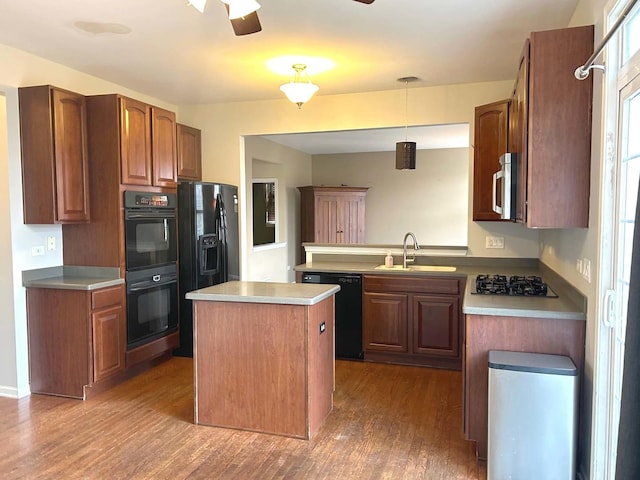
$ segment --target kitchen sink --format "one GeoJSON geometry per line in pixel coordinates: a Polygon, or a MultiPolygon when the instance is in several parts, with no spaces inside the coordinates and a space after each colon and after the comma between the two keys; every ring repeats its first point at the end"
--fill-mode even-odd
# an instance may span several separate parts
{"type": "Polygon", "coordinates": [[[456,267],[452,266],[444,266],[422,265],[411,265],[405,268],[401,265],[396,265],[389,267],[384,265],[380,265],[375,267],[376,270],[402,271],[406,271],[437,272],[456,272],[456,267]]]}

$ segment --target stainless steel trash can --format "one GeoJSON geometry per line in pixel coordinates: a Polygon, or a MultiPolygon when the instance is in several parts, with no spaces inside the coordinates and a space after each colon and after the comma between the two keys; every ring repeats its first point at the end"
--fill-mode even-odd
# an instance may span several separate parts
{"type": "Polygon", "coordinates": [[[487,480],[515,479],[520,480],[574,480],[576,472],[578,377],[577,368],[568,356],[502,351],[489,351],[488,418],[488,439],[487,480]]]}

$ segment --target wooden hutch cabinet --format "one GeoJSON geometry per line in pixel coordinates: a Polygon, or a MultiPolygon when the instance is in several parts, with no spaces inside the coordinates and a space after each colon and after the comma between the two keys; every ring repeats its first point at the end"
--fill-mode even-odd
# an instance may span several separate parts
{"type": "Polygon", "coordinates": [[[202,181],[201,162],[201,130],[181,124],[177,124],[177,157],[178,179],[197,181],[202,181]]]}
{"type": "Polygon", "coordinates": [[[22,162],[22,173],[24,197],[24,222],[28,224],[81,223],[90,221],[89,188],[85,99],[82,95],[50,86],[49,85],[19,88],[19,95],[22,162]]]}
{"type": "Polygon", "coordinates": [[[368,187],[350,187],[346,186],[336,187],[314,186],[297,187],[301,193],[301,242],[345,244],[365,243],[365,198],[368,187]]]}

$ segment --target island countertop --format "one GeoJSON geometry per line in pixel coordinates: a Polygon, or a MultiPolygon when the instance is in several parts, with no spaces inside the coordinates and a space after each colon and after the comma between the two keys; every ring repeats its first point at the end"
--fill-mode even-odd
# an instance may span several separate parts
{"type": "Polygon", "coordinates": [[[186,298],[191,300],[206,301],[252,303],[286,304],[291,305],[314,305],[341,290],[338,285],[289,283],[263,282],[231,281],[186,293],[186,298]]]}

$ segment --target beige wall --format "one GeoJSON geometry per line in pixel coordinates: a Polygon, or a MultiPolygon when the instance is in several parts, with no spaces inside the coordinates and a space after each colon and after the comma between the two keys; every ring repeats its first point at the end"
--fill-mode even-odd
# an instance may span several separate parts
{"type": "Polygon", "coordinates": [[[13,262],[12,255],[11,228],[9,221],[11,215],[10,206],[9,179],[9,166],[7,132],[6,101],[5,95],[0,92],[0,218],[2,222],[0,229],[0,257],[3,267],[0,271],[0,305],[3,305],[2,315],[4,319],[0,321],[0,347],[3,363],[8,368],[0,368],[0,392],[9,395],[16,391],[6,390],[8,386],[15,386],[17,382],[15,333],[14,312],[13,262]]]}
{"type": "Polygon", "coordinates": [[[300,216],[300,196],[297,187],[311,183],[311,156],[298,151],[261,138],[248,136],[244,139],[246,180],[244,190],[246,194],[246,201],[241,203],[241,210],[249,221],[242,223],[248,227],[243,229],[242,235],[247,239],[241,267],[243,280],[268,281],[295,281],[293,267],[300,262],[299,248],[300,240],[299,222],[300,216]],[[269,246],[253,247],[253,236],[251,231],[252,207],[252,196],[251,183],[253,178],[276,178],[278,182],[277,202],[278,234],[277,238],[278,244],[269,246]]]}
{"type": "Polygon", "coordinates": [[[468,180],[469,148],[420,150],[416,154],[416,170],[395,170],[395,151],[385,152],[333,155],[313,155],[313,185],[345,185],[369,187],[366,198],[365,221],[365,243],[394,245],[401,244],[404,232],[413,231],[421,245],[446,245],[467,246],[469,184],[468,180]]]}

